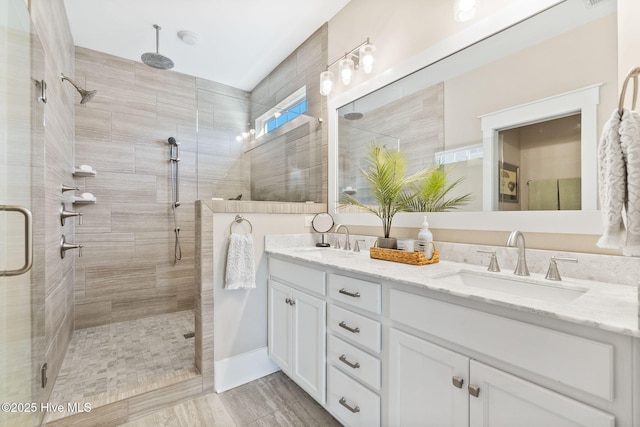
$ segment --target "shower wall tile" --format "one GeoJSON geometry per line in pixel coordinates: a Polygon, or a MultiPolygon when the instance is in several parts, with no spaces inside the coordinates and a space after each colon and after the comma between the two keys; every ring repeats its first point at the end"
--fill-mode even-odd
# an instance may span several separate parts
{"type": "Polygon", "coordinates": [[[111,113],[82,107],[77,105],[74,110],[75,112],[75,132],[76,142],[85,140],[104,143],[111,141],[111,113]]]}
{"type": "Polygon", "coordinates": [[[165,148],[168,137],[175,135],[178,126],[176,122],[157,120],[155,117],[151,119],[147,119],[134,114],[121,114],[117,108],[112,114],[112,139],[115,144],[126,144],[124,145],[145,143],[157,147],[161,151],[165,148]]]}
{"type": "Polygon", "coordinates": [[[111,322],[114,323],[146,317],[158,314],[169,313],[178,311],[177,298],[176,292],[171,290],[167,291],[156,288],[147,290],[143,289],[127,292],[119,292],[111,298],[112,303],[111,322]]]}
{"type": "Polygon", "coordinates": [[[73,259],[60,260],[59,243],[61,234],[73,235],[73,224],[62,227],[56,214],[65,198],[59,190],[62,183],[72,183],[71,174],[74,133],[74,105],[77,100],[75,90],[67,83],[61,81],[60,72],[73,76],[74,64],[73,40],[67,18],[63,0],[31,0],[28,4],[33,26],[42,45],[42,50],[34,44],[33,77],[45,80],[48,88],[48,103],[42,106],[47,125],[36,131],[34,136],[43,138],[34,145],[33,172],[34,184],[44,187],[32,195],[38,198],[34,206],[35,248],[44,247],[44,261],[38,254],[34,261],[33,277],[42,279],[42,286],[33,287],[32,300],[43,304],[33,309],[32,320],[34,345],[32,354],[34,371],[46,362],[49,369],[49,385],[43,389],[36,383],[37,373],[33,372],[32,402],[47,402],[73,329],[74,307],[69,302],[69,296],[73,294],[73,259]]]}
{"type": "Polygon", "coordinates": [[[92,192],[99,202],[104,203],[127,203],[133,207],[142,203],[153,203],[156,199],[156,176],[148,175],[106,172],[100,173],[99,170],[97,174],[91,181],[93,190],[92,192]]]}
{"type": "MultiPolygon", "coordinates": [[[[107,172],[134,173],[135,169],[135,149],[133,145],[125,146],[111,143],[110,141],[97,140],[82,138],[84,139],[77,139],[75,144],[76,150],[75,160],[76,166],[86,164],[90,165],[100,174],[107,172]]],[[[82,181],[87,184],[87,191],[93,192],[91,189],[93,178],[88,180],[84,179],[82,181]]],[[[76,185],[78,185],[80,179],[76,179],[76,185]]]]}
{"type": "Polygon", "coordinates": [[[327,138],[325,127],[317,124],[316,118],[322,117],[326,123],[326,98],[319,95],[318,76],[325,69],[327,62],[327,25],[324,25],[311,36],[300,46],[252,91],[252,118],[260,115],[290,95],[301,87],[306,86],[308,121],[300,126],[299,121],[284,126],[276,132],[280,137],[273,137],[250,151],[250,172],[251,192],[252,200],[305,201],[326,202],[327,157],[324,153],[327,148],[326,142],[327,138]],[[311,183],[318,181],[318,173],[323,184],[317,185],[311,183]],[[286,145],[286,149],[282,149],[281,145],[286,145]]]}
{"type": "Polygon", "coordinates": [[[156,268],[148,263],[120,263],[117,265],[108,265],[97,267],[86,267],[85,278],[85,298],[108,296],[117,291],[137,289],[154,289],[156,285],[156,268]]]}
{"type": "Polygon", "coordinates": [[[85,48],[79,47],[75,47],[75,76],[84,76],[89,75],[93,77],[98,77],[116,86],[122,83],[133,85],[135,82],[134,65],[133,61],[85,48]],[[103,71],[97,76],[95,72],[96,68],[100,68],[103,71]]]}
{"type": "Polygon", "coordinates": [[[104,297],[102,298],[93,298],[89,299],[83,298],[77,298],[75,302],[75,329],[81,329],[109,324],[111,321],[111,297],[104,297]]]}
{"type": "Polygon", "coordinates": [[[195,77],[189,76],[184,74],[151,68],[139,62],[134,62],[135,82],[136,86],[156,91],[159,93],[167,93],[178,94],[182,93],[195,95],[196,88],[195,77]]]}

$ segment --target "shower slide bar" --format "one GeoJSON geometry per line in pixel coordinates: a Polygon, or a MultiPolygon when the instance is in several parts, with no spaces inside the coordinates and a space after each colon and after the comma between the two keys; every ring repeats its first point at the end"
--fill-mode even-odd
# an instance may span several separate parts
{"type": "Polygon", "coordinates": [[[174,137],[169,137],[168,142],[170,145],[170,151],[169,160],[171,164],[172,197],[172,207],[174,222],[175,241],[174,250],[174,259],[177,263],[182,258],[180,242],[179,238],[180,228],[178,225],[176,210],[180,205],[179,196],[179,164],[180,160],[179,155],[179,144],[174,137]]]}
{"type": "Polygon", "coordinates": [[[33,247],[32,243],[33,239],[32,224],[32,215],[29,209],[21,206],[9,205],[0,205],[0,211],[15,212],[21,213],[24,217],[24,230],[25,228],[24,237],[24,249],[25,247],[24,256],[24,264],[21,268],[12,270],[4,270],[0,271],[0,276],[15,276],[23,274],[27,272],[31,269],[33,262],[33,247]]]}

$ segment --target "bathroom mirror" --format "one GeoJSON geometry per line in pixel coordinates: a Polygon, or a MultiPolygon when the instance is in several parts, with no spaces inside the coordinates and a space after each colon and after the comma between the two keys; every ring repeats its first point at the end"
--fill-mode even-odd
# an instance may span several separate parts
{"type": "MultiPolygon", "coordinates": [[[[456,194],[473,193],[473,201],[456,212],[430,213],[430,220],[434,228],[483,229],[523,229],[564,233],[597,234],[600,228],[597,207],[597,177],[596,147],[599,131],[617,103],[617,48],[616,1],[606,0],[595,6],[587,6],[583,0],[567,0],[488,37],[483,37],[481,27],[488,22],[478,22],[478,37],[464,48],[456,50],[458,40],[448,41],[452,55],[442,54],[444,47],[423,53],[425,67],[394,77],[385,75],[330,101],[329,132],[330,167],[329,200],[338,221],[366,225],[370,222],[365,214],[337,209],[341,193],[365,195],[359,170],[368,145],[374,143],[401,150],[411,159],[410,172],[429,165],[440,164],[452,169],[450,180],[465,177],[456,194]],[[555,181],[569,186],[571,194],[577,192],[583,196],[563,203],[564,211],[552,204],[539,203],[535,192],[529,197],[532,188],[542,188],[537,184],[555,181]],[[584,91],[590,94],[588,106],[567,102],[556,108],[545,107],[545,102],[584,91]],[[558,127],[557,122],[571,128],[549,136],[538,137],[529,147],[524,145],[524,134],[542,133],[558,127]],[[566,163],[553,164],[549,159],[565,159],[566,163]],[[513,186],[513,190],[501,191],[501,185],[513,186]],[[508,174],[509,182],[501,182],[501,175],[508,174]]],[[[419,214],[400,214],[393,225],[418,226],[419,214]]],[[[414,57],[397,69],[417,63],[414,57]]]]}

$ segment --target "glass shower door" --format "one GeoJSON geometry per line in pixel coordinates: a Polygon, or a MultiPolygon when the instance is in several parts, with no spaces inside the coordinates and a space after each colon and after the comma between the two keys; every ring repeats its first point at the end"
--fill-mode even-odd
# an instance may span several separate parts
{"type": "Polygon", "coordinates": [[[44,265],[41,252],[37,257],[38,266],[34,268],[33,237],[35,212],[39,214],[44,198],[43,189],[43,145],[41,92],[42,84],[34,74],[42,74],[43,55],[39,40],[32,30],[30,19],[24,0],[0,1],[0,405],[0,427],[37,425],[43,420],[40,410],[41,388],[37,378],[43,358],[42,342],[44,291],[44,265]]]}

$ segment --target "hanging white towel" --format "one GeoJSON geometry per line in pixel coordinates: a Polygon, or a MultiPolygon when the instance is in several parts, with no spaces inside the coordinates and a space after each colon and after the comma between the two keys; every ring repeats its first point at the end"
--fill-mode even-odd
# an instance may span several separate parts
{"type": "Polygon", "coordinates": [[[601,248],[622,248],[625,243],[625,231],[622,216],[622,211],[625,199],[626,183],[626,173],[619,132],[621,121],[619,111],[616,109],[604,127],[598,149],[599,194],[604,230],[603,234],[596,244],[601,248]]]}
{"type": "Polygon", "coordinates": [[[243,235],[232,233],[230,237],[227,255],[225,282],[225,289],[256,288],[255,277],[255,260],[253,244],[253,239],[251,234],[243,235]]]}
{"type": "Polygon", "coordinates": [[[630,256],[640,256],[640,114],[635,111],[625,109],[620,126],[620,143],[626,167],[626,194],[627,194],[625,206],[626,214],[626,243],[622,254],[630,256]]]}

